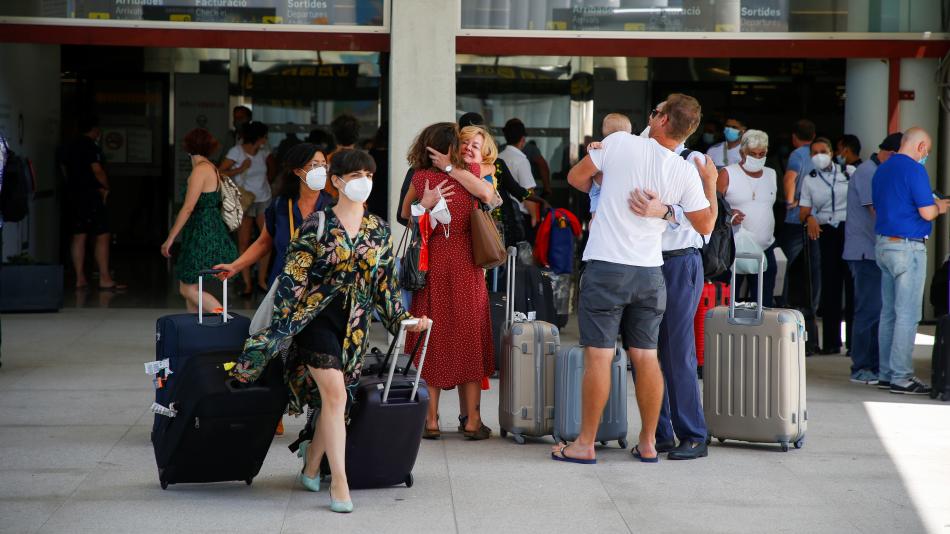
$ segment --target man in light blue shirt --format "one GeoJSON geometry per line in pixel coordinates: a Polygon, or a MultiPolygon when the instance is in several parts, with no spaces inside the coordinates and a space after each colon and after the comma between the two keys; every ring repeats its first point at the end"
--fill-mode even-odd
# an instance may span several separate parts
{"type": "Polygon", "coordinates": [[[843,257],[848,263],[853,276],[854,290],[854,320],[851,347],[851,382],[874,385],[878,383],[879,357],[878,329],[882,304],[881,297],[881,272],[875,260],[875,216],[872,198],[872,179],[878,167],[889,159],[891,155],[899,150],[902,134],[898,132],[887,136],[879,146],[879,151],[858,166],[851,178],[848,193],[847,221],[843,257]]]}

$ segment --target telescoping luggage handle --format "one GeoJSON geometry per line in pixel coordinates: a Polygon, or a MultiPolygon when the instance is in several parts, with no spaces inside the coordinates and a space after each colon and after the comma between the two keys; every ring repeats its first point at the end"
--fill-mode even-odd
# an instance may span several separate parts
{"type": "Polygon", "coordinates": [[[736,273],[735,262],[733,263],[731,277],[731,282],[732,296],[729,300],[729,312],[728,319],[731,324],[752,325],[760,325],[763,323],[764,311],[764,286],[765,256],[764,251],[762,254],[742,253],[736,253],[735,260],[743,259],[756,260],[759,262],[759,267],[757,279],[757,298],[754,310],[754,315],[747,307],[736,308],[736,273]]]}
{"type": "MultiPolygon", "coordinates": [[[[410,402],[415,401],[421,376],[422,370],[426,356],[429,339],[432,329],[434,323],[430,323],[430,326],[425,335],[425,340],[423,344],[416,375],[410,397],[410,402]]],[[[390,364],[389,373],[386,382],[383,394],[382,403],[387,403],[390,390],[398,358],[392,356],[390,364]]],[[[402,346],[404,350],[406,337],[406,327],[414,325],[418,323],[418,319],[409,319],[402,321],[399,332],[396,347],[402,346]]]]}
{"type": "MultiPolygon", "coordinates": [[[[203,325],[203,278],[206,276],[215,276],[222,273],[228,272],[221,269],[206,269],[198,272],[198,323],[203,325]]],[[[223,281],[222,318],[222,324],[228,323],[228,282],[226,277],[223,281]]]]}
{"type": "Polygon", "coordinates": [[[506,296],[505,319],[505,325],[511,325],[514,315],[514,300],[515,290],[514,286],[515,282],[516,259],[518,251],[516,247],[508,247],[507,251],[508,255],[506,271],[506,296]]]}

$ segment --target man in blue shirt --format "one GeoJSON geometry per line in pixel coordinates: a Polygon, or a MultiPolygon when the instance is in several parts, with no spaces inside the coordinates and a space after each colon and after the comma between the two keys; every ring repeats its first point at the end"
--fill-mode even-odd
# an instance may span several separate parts
{"type": "Polygon", "coordinates": [[[922,395],[930,393],[930,387],[913,375],[912,354],[918,324],[920,320],[927,259],[925,241],[931,231],[933,220],[947,211],[950,200],[935,199],[927,173],[923,165],[928,156],[932,142],[928,133],[921,128],[913,127],[904,134],[899,152],[878,168],[873,178],[872,199],[876,214],[876,259],[882,273],[882,308],[879,327],[880,364],[878,387],[890,389],[891,393],[922,395]]]}
{"type": "MultiPolygon", "coordinates": [[[[814,168],[811,159],[810,146],[816,135],[816,126],[811,120],[803,119],[797,122],[792,134],[792,143],[795,148],[789,158],[783,181],[783,188],[787,211],[784,223],[777,228],[777,236],[781,248],[787,259],[787,265],[791,267],[805,247],[802,224],[799,218],[799,201],[802,182],[814,168]]],[[[811,274],[811,293],[810,306],[805,312],[810,341],[808,344],[809,352],[816,350],[818,337],[815,322],[821,287],[820,258],[820,250],[818,246],[808,246],[810,262],[805,262],[805,266],[810,266],[811,274]]],[[[807,272],[804,267],[785,276],[782,293],[785,305],[789,305],[789,287],[791,276],[806,276],[807,272]]],[[[798,287],[805,287],[804,282],[798,287]]]]}
{"type": "Polygon", "coordinates": [[[851,354],[852,362],[850,382],[874,385],[878,383],[879,359],[878,330],[881,308],[881,272],[875,257],[875,217],[872,199],[872,179],[879,166],[885,162],[900,149],[902,134],[898,132],[889,135],[879,146],[879,152],[871,155],[870,159],[860,164],[851,177],[847,200],[847,223],[845,229],[845,244],[842,258],[848,262],[853,277],[854,289],[854,324],[852,334],[851,354]]]}

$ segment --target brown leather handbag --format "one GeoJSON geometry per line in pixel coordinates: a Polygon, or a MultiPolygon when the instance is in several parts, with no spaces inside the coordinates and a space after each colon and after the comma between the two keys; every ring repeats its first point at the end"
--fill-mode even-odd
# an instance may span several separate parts
{"type": "Polygon", "coordinates": [[[485,269],[492,269],[505,263],[507,256],[501,236],[490,213],[490,207],[477,200],[470,215],[473,256],[475,263],[485,269]]]}

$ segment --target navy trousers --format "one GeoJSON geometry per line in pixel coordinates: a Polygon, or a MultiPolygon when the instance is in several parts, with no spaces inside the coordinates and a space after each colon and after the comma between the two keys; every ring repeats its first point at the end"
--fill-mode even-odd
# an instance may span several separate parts
{"type": "Polygon", "coordinates": [[[664,396],[656,436],[658,442],[672,441],[675,435],[681,441],[705,441],[707,433],[697,373],[697,360],[693,322],[703,288],[703,266],[699,251],[691,254],[665,259],[662,269],[667,287],[667,306],[660,327],[658,347],[658,355],[665,383],[664,396]]]}

